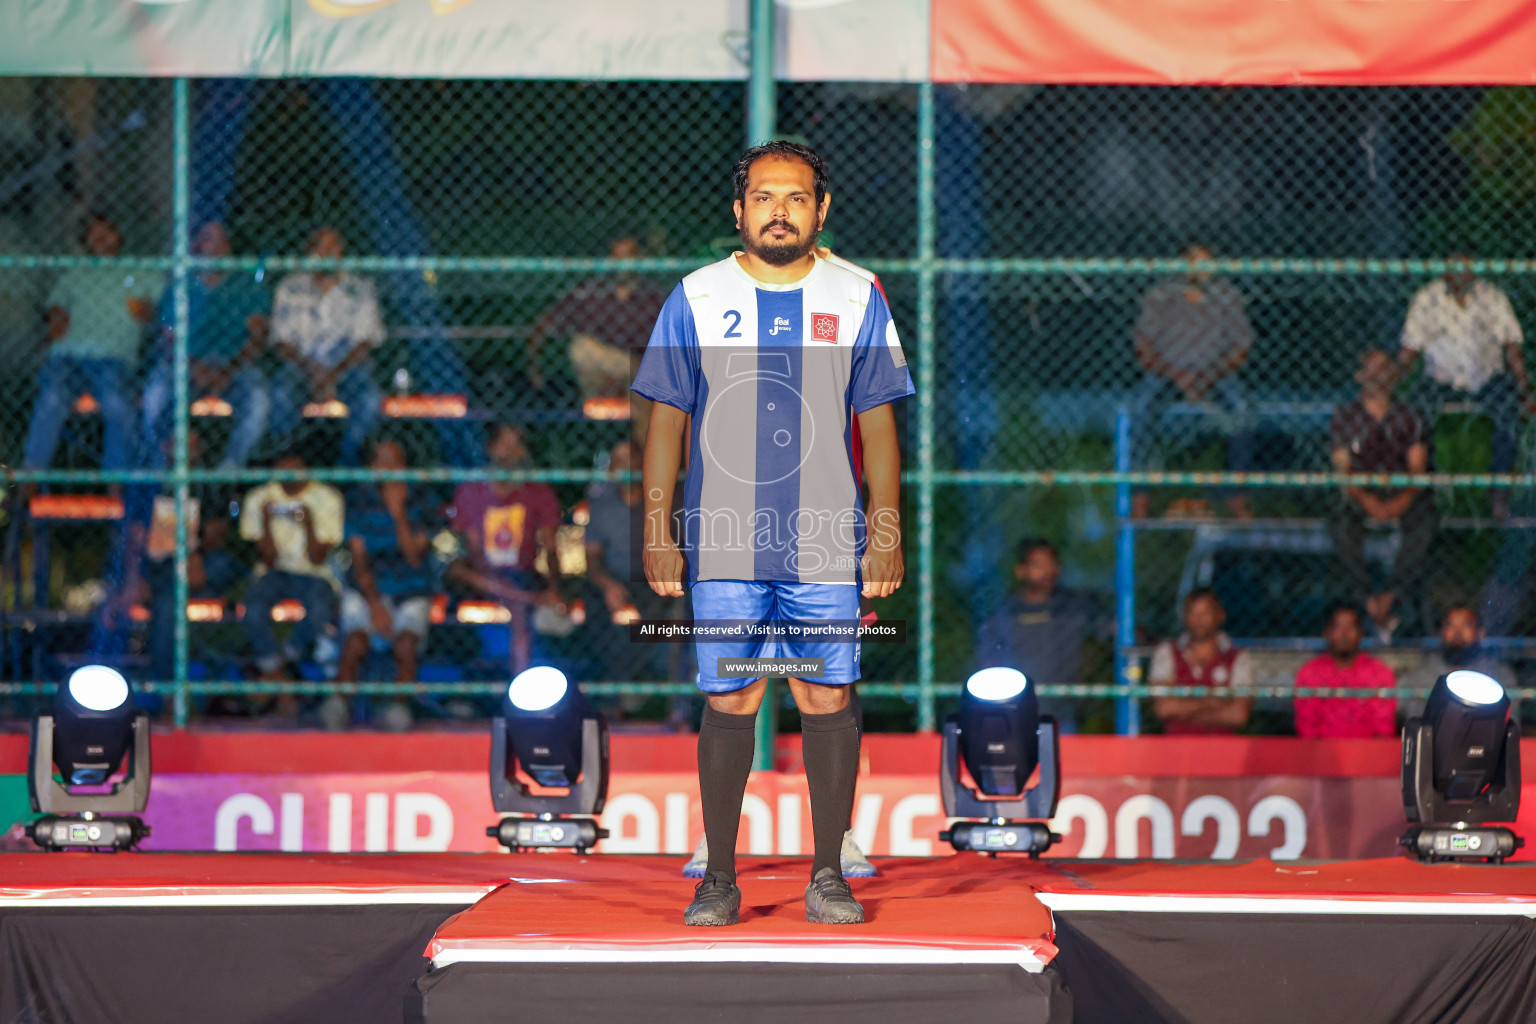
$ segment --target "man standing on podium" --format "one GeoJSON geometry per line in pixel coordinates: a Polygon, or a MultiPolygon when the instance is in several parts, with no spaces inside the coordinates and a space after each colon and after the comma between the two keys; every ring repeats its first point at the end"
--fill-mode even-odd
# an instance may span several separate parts
{"type": "Polygon", "coordinates": [[[864,913],[839,869],[839,854],[852,807],[860,740],[847,688],[859,677],[859,598],[890,596],[904,578],[899,503],[900,452],[893,402],[915,393],[888,306],[871,280],[819,257],[815,248],[831,202],[825,165],[812,149],[775,141],[744,153],[734,172],[734,209],[744,250],[685,277],[664,305],[632,388],[654,404],[644,455],[645,577],[658,595],[680,597],[691,589],[695,627],[715,627],[717,639],[696,638],[700,686],[708,700],[699,731],[699,772],[710,865],[683,917],[688,925],[736,924],[742,902],[733,861],[742,800],[753,757],[755,719],[770,675],[785,675],[801,714],[815,853],[805,899],[807,921],[832,924],[862,923],[864,913]],[[669,511],[685,443],[689,453],[679,533],[675,538],[669,511]],[[858,422],[869,509],[862,508],[849,445],[854,419],[858,422]]]}

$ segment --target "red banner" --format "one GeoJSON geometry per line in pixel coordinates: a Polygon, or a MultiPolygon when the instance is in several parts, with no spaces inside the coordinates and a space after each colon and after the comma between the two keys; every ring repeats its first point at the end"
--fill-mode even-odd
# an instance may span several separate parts
{"type": "Polygon", "coordinates": [[[937,82],[1079,84],[1389,85],[1536,84],[1536,2],[1529,0],[1075,0],[937,0],[932,3],[932,79],[937,82]]]}
{"type": "MultiPolygon", "coordinates": [[[[1063,797],[1052,826],[1065,837],[1051,856],[1246,859],[1359,859],[1392,855],[1404,826],[1396,740],[1315,741],[1288,738],[1068,736],[1063,739],[1063,797]]],[[[487,733],[421,733],[412,735],[188,732],[155,735],[155,774],[147,820],[154,830],[148,850],[475,851],[495,849],[484,828],[496,819],[489,800],[487,733]]],[[[687,854],[702,833],[693,736],[614,734],[612,745],[613,774],[603,823],[614,835],[600,847],[608,852],[687,854]]],[[[949,851],[936,837],[944,825],[937,783],[939,745],[937,736],[867,734],[853,824],[861,846],[874,855],[925,856],[949,851]]],[[[812,844],[809,805],[796,734],[778,737],[774,771],[753,773],[743,811],[740,849],[756,854],[806,854],[812,844]]],[[[0,773],[25,772],[26,736],[0,736],[0,773]]],[[[1536,839],[1536,800],[1528,800],[1517,829],[1536,839]]],[[[1529,740],[1523,763],[1527,788],[1536,783],[1536,740],[1529,740]]]]}

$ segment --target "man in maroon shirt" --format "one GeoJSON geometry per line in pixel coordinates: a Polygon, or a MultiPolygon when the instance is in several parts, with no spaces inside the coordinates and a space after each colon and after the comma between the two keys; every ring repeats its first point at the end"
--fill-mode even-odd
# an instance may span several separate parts
{"type": "MultiPolygon", "coordinates": [[[[531,655],[531,611],[534,604],[561,603],[557,587],[559,568],[555,550],[555,533],[561,521],[558,500],[549,485],[537,482],[469,481],[456,487],[452,512],[452,529],[464,539],[467,556],[450,567],[449,576],[512,609],[511,669],[514,674],[529,666],[531,655]],[[542,576],[533,566],[540,550],[545,553],[546,575],[542,576]]],[[[487,450],[495,469],[512,470],[532,467],[521,427],[501,423],[493,428],[487,450]]]]}
{"type": "MultiPolygon", "coordinates": [[[[1185,631],[1176,641],[1165,641],[1155,649],[1148,680],[1152,686],[1203,686],[1215,689],[1244,688],[1252,685],[1251,663],[1247,653],[1234,647],[1221,629],[1225,616],[1223,604],[1213,590],[1202,588],[1191,591],[1185,598],[1183,611],[1185,631]]],[[[1254,702],[1250,696],[1164,696],[1153,699],[1153,713],[1162,721],[1167,734],[1228,734],[1240,732],[1246,727],[1254,702]]]]}
{"type": "MultiPolygon", "coordinates": [[[[1370,690],[1395,687],[1395,676],[1390,666],[1359,650],[1364,631],[1360,609],[1350,605],[1339,605],[1330,610],[1323,636],[1327,643],[1327,651],[1301,666],[1295,681],[1298,688],[1349,688],[1370,690]]],[[[1297,732],[1302,738],[1363,738],[1396,735],[1396,698],[1390,697],[1297,697],[1294,702],[1297,732]]]]}
{"type": "MultiPolygon", "coordinates": [[[[1424,488],[1375,488],[1350,486],[1345,488],[1329,518],[1329,532],[1354,600],[1361,600],[1378,631],[1391,634],[1392,610],[1398,596],[1419,582],[1438,520],[1432,494],[1424,488]],[[1396,522],[1401,528],[1401,542],[1392,568],[1380,587],[1374,587],[1363,549],[1367,523],[1383,524],[1396,522]]],[[[1336,409],[1329,429],[1333,468],[1339,473],[1421,473],[1427,470],[1428,448],[1422,421],[1413,408],[1392,398],[1398,378],[1398,366],[1386,351],[1366,351],[1355,379],[1361,384],[1360,398],[1336,409]]]]}

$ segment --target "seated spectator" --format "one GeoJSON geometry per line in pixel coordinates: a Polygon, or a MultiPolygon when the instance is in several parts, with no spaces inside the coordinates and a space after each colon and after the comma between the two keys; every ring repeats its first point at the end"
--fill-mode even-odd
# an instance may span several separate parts
{"type": "MultiPolygon", "coordinates": [[[[511,671],[514,675],[530,665],[533,605],[562,603],[557,589],[559,569],[555,548],[555,532],[560,523],[560,508],[553,489],[540,482],[472,481],[459,484],[453,499],[452,529],[465,540],[465,557],[452,564],[448,576],[503,604],[513,612],[511,624],[511,671]],[[544,553],[548,577],[541,576],[534,566],[540,550],[544,553]]],[[[532,468],[522,429],[512,424],[497,424],[492,430],[487,450],[494,468],[507,471],[532,468]]]]}
{"type": "MultiPolygon", "coordinates": [[[[25,445],[24,465],[28,468],[47,468],[57,450],[64,424],[80,394],[89,393],[100,407],[104,429],[102,469],[121,470],[129,468],[132,409],[132,382],[146,325],[153,319],[156,300],[164,288],[164,274],[157,270],[102,265],[67,269],[58,279],[48,301],[47,324],[48,354],[39,372],[38,392],[25,445]]],[[[122,251],[123,237],[113,222],[100,213],[89,219],[82,238],[88,255],[113,258],[122,251]]]]}
{"type": "MultiPolygon", "coordinates": [[[[1034,537],[1022,540],[1013,573],[1021,588],[1008,598],[1004,606],[982,626],[978,640],[978,667],[1004,665],[1018,669],[1034,684],[1074,684],[1083,682],[1083,647],[1090,637],[1107,638],[1111,623],[1095,598],[1059,586],[1061,568],[1057,548],[1049,541],[1034,537]]],[[[1047,698],[1040,700],[1041,713],[1054,715],[1064,733],[1078,732],[1078,702],[1071,698],[1047,698]]]]}
{"type": "MultiPolygon", "coordinates": [[[[1430,652],[1422,663],[1401,680],[1402,686],[1429,689],[1443,675],[1458,669],[1466,669],[1482,673],[1494,679],[1510,691],[1518,685],[1512,668],[1483,646],[1485,633],[1476,610],[1468,605],[1456,605],[1447,609],[1441,621],[1438,650],[1430,652]]],[[[1399,703],[1406,716],[1421,715],[1425,702],[1425,696],[1404,697],[1399,703]]]]}
{"type": "MultiPolygon", "coordinates": [[[[245,595],[244,623],[262,680],[277,681],[292,678],[293,665],[308,656],[315,642],[334,622],[335,582],[327,562],[332,549],[343,540],[344,502],[340,492],[328,484],[307,480],[283,480],[259,485],[247,494],[241,511],[240,534],[255,545],[260,561],[255,578],[245,595]],[[305,614],[282,645],[273,631],[272,609],[285,599],[301,602],[305,614]]],[[[274,469],[301,473],[308,467],[302,455],[293,452],[278,459],[274,469]]],[[[297,715],[298,698],[286,694],[277,704],[284,715],[297,715]]]]}
{"type": "MultiPolygon", "coordinates": [[[[1425,369],[1414,388],[1414,398],[1432,419],[1446,402],[1470,402],[1493,421],[1492,473],[1510,472],[1514,464],[1521,412],[1535,409],[1522,353],[1523,335],[1508,295],[1495,283],[1474,277],[1468,253],[1450,255],[1453,266],[1440,279],[1423,286],[1412,298],[1402,331],[1399,363],[1408,373],[1422,357],[1425,369]]],[[[1495,492],[1495,499],[1508,499],[1504,492],[1495,492]]]]}
{"type": "MultiPolygon", "coordinates": [[[[272,399],[268,384],[257,362],[266,350],[271,302],[265,287],[250,273],[207,269],[187,276],[188,316],[189,401],[218,396],[231,405],[231,433],[219,468],[243,468],[270,422],[272,399]]],[[[163,295],[159,317],[163,333],[160,356],[146,383],[143,398],[145,445],[152,454],[164,454],[161,440],[169,434],[173,424],[174,370],[173,348],[177,293],[174,283],[163,295]]],[[[209,222],[200,229],[193,245],[198,256],[227,257],[232,251],[228,233],[220,222],[209,222]]]]}
{"type": "MultiPolygon", "coordinates": [[[[654,622],[673,618],[677,602],[657,595],[646,582],[642,561],[645,516],[639,480],[595,484],[589,493],[589,518],[585,531],[587,577],[602,595],[604,612],[594,626],[604,640],[603,678],[614,681],[642,680],[677,677],[681,644],[631,644],[627,630],[627,616],[654,622]]],[[[616,475],[640,470],[641,450],[633,441],[623,441],[609,452],[609,472],[616,475]]]]}
{"type": "MultiPolygon", "coordinates": [[[[626,273],[598,275],[578,284],[537,320],[529,339],[527,373],[534,388],[544,388],[541,355],[544,341],[551,336],[568,339],[567,353],[583,397],[626,397],[640,358],[668,294],[641,277],[626,273]]],[[[633,259],[642,255],[638,240],[626,235],[613,241],[608,255],[612,259],[633,259]]]]}
{"type": "MultiPolygon", "coordinates": [[[[381,394],[373,375],[372,351],[386,338],[379,304],[372,282],[344,270],[296,272],[279,284],[273,304],[272,335],[283,361],[277,378],[275,419],[278,423],[295,424],[305,403],[338,400],[348,409],[341,456],[343,465],[356,465],[362,442],[379,422],[381,394]]],[[[337,260],[345,255],[345,239],[334,227],[325,226],[315,231],[306,249],[306,255],[337,260]]]]}
{"type": "MultiPolygon", "coordinates": [[[[175,487],[169,484],[159,487],[142,485],[129,488],[125,512],[128,528],[124,603],[148,602],[151,617],[148,636],[151,681],[164,682],[174,678],[176,508],[175,487]]],[[[185,507],[187,544],[186,578],[188,599],[213,598],[223,601],[245,572],[245,565],[225,547],[229,524],[219,501],[205,494],[190,497],[185,507]]],[[[189,462],[196,463],[202,447],[198,433],[188,432],[189,462]]]]}
{"type": "MultiPolygon", "coordinates": [[[[1424,488],[1378,488],[1346,486],[1338,497],[1328,522],[1336,556],[1346,576],[1352,600],[1363,601],[1374,627],[1383,638],[1389,638],[1396,626],[1393,609],[1398,597],[1420,582],[1438,519],[1432,493],[1424,488]],[[1401,542],[1392,568],[1380,588],[1374,586],[1364,550],[1367,523],[1395,523],[1401,527],[1401,542]]],[[[1355,378],[1361,385],[1360,398],[1335,410],[1330,427],[1331,464],[1339,473],[1423,473],[1428,465],[1428,448],[1421,419],[1410,407],[1392,398],[1399,374],[1387,352],[1376,350],[1365,352],[1355,378]]]]}
{"type": "MultiPolygon", "coordinates": [[[[1252,687],[1251,661],[1247,653],[1234,647],[1222,628],[1226,612],[1216,592],[1201,587],[1188,593],[1183,606],[1184,633],[1175,641],[1163,641],[1153,652],[1148,681],[1152,686],[1201,686],[1216,689],[1252,687]]],[[[1247,725],[1254,704],[1251,696],[1155,697],[1152,707],[1155,716],[1162,721],[1166,734],[1217,734],[1241,732],[1247,725]]]]}
{"type": "MultiPolygon", "coordinates": [[[[444,527],[441,509],[428,492],[399,480],[383,480],[355,488],[348,502],[346,540],[352,563],[342,591],[341,631],[344,640],[337,676],[338,682],[357,682],[370,649],[389,650],[395,661],[395,681],[410,682],[418,679],[419,656],[425,647],[433,598],[441,585],[432,551],[433,539],[444,527]]],[[[388,471],[408,468],[403,446],[393,439],[375,442],[369,465],[373,470],[388,471]]],[[[385,708],[382,720],[385,726],[399,732],[409,728],[413,718],[406,702],[398,699],[385,708]]],[[[344,728],[349,711],[345,698],[334,696],[327,700],[321,714],[328,728],[344,728]]]]}
{"type": "MultiPolygon", "coordinates": [[[[1215,258],[1209,246],[1192,242],[1181,253],[1191,263],[1187,273],[1154,286],[1144,297],[1134,332],[1135,355],[1147,373],[1132,402],[1132,457],[1134,469],[1147,469],[1155,442],[1155,431],[1166,410],[1178,399],[1212,408],[1228,440],[1229,467],[1237,473],[1250,469],[1252,457],[1252,429],[1246,395],[1236,377],[1253,343],[1253,334],[1241,294],[1228,282],[1197,266],[1215,258]]],[[[1244,518],[1251,514],[1244,495],[1233,493],[1226,498],[1232,514],[1244,518]]],[[[1133,516],[1143,518],[1149,511],[1149,496],[1143,491],[1133,496],[1133,516]]]]}
{"type": "MultiPolygon", "coordinates": [[[[1395,687],[1394,671],[1386,664],[1359,649],[1364,634],[1362,613],[1353,605],[1340,605],[1330,610],[1323,635],[1327,644],[1327,651],[1305,663],[1298,671],[1294,684],[1299,688],[1381,689],[1395,687]]],[[[1297,733],[1300,737],[1336,739],[1393,736],[1397,734],[1396,701],[1393,697],[1331,697],[1297,696],[1294,702],[1297,733]]]]}

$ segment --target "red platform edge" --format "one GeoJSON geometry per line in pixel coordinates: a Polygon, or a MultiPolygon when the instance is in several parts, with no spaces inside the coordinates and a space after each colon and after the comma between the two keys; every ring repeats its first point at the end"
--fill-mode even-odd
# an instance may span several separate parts
{"type": "MultiPolygon", "coordinates": [[[[489,729],[462,732],[422,732],[400,735],[363,731],[341,734],[289,731],[156,730],[152,744],[156,773],[244,773],[257,774],[452,771],[485,771],[490,760],[489,729]]],[[[1285,737],[1171,737],[1067,736],[1062,738],[1062,762],[1072,776],[1214,778],[1241,776],[1396,777],[1401,744],[1395,739],[1351,740],[1307,740],[1285,737]]],[[[691,735],[617,733],[611,737],[612,762],[618,770],[630,772],[695,772],[697,738],[691,735]]],[[[862,769],[865,773],[933,776],[937,771],[940,739],[934,734],[867,734],[863,736],[862,769]]],[[[25,774],[29,740],[25,733],[0,734],[0,774],[25,774]]],[[[799,736],[791,733],[776,738],[775,769],[782,771],[801,770],[799,736]]],[[[1522,760],[1525,778],[1536,784],[1536,738],[1522,760]]]]}

